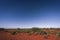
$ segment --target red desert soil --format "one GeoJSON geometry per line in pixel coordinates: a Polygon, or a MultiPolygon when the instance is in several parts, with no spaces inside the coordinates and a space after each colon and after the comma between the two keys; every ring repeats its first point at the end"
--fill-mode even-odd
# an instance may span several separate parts
{"type": "Polygon", "coordinates": [[[56,36],[51,34],[52,35],[47,36],[48,35],[41,35],[39,34],[35,35],[37,34],[33,34],[29,35],[28,33],[18,33],[15,35],[11,35],[10,33],[4,32],[0,32],[0,40],[55,40],[60,40],[60,36],[58,39],[57,38],[56,36]],[[49,38],[44,38],[44,36],[46,36],[49,38]]]}

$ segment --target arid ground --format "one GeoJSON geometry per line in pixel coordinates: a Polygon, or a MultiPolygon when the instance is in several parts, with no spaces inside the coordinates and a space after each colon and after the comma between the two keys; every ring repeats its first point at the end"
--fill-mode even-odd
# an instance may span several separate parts
{"type": "Polygon", "coordinates": [[[26,29],[18,29],[20,28],[14,29],[6,29],[0,28],[0,40],[60,40],[60,28],[38,28],[26,29]]]}

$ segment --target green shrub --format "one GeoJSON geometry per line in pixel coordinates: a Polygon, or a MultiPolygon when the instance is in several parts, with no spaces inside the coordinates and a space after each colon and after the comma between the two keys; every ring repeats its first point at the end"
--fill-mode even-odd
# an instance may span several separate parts
{"type": "Polygon", "coordinates": [[[40,29],[35,27],[33,27],[32,30],[34,32],[40,32],[40,29]]]}
{"type": "Polygon", "coordinates": [[[48,33],[44,31],[41,31],[40,34],[45,35],[48,33]]]}

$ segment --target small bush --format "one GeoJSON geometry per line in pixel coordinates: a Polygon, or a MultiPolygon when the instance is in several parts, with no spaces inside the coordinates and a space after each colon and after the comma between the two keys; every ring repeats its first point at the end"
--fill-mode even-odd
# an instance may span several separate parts
{"type": "Polygon", "coordinates": [[[34,32],[40,32],[40,29],[35,27],[33,27],[32,30],[34,32]]]}
{"type": "Polygon", "coordinates": [[[56,36],[60,37],[60,32],[59,32],[55,34],[57,35],[56,36]]]}
{"type": "Polygon", "coordinates": [[[19,33],[22,31],[20,30],[22,29],[18,28],[17,27],[16,32],[20,32],[19,33]]]}
{"type": "Polygon", "coordinates": [[[26,33],[31,33],[33,31],[26,31],[26,33]]]}
{"type": "Polygon", "coordinates": [[[45,35],[48,33],[44,31],[41,31],[40,34],[45,35]]]}
{"type": "Polygon", "coordinates": [[[18,32],[11,32],[12,35],[14,35],[18,32]]]}

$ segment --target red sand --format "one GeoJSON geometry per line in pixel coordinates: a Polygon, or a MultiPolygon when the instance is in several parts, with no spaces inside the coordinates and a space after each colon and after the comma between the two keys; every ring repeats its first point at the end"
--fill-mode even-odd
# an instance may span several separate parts
{"type": "Polygon", "coordinates": [[[7,32],[0,32],[0,40],[60,40],[60,36],[59,38],[55,37],[57,36],[55,35],[50,34],[49,36],[45,35],[41,35],[39,34],[35,35],[37,34],[33,34],[29,35],[28,33],[18,33],[15,35],[13,35],[7,32]],[[44,36],[47,36],[49,38],[44,38],[44,36]]]}

